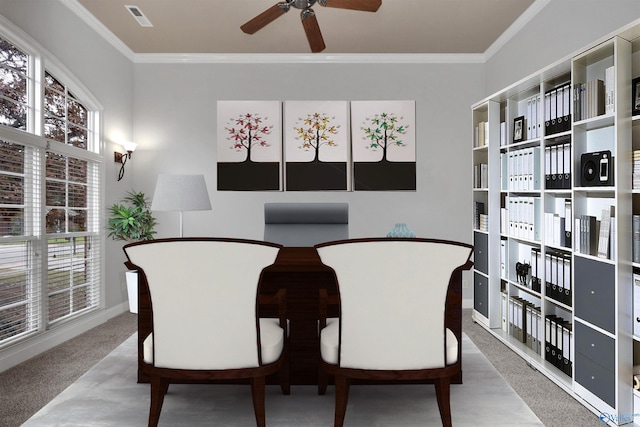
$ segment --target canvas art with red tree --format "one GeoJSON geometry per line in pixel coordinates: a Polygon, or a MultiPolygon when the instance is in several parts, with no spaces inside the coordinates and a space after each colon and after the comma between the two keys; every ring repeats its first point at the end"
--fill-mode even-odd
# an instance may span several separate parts
{"type": "MultiPolygon", "coordinates": [[[[238,113],[225,115],[223,120],[219,120],[218,127],[218,190],[280,190],[281,152],[279,130],[279,117],[276,111],[277,121],[270,117],[267,112],[242,110],[238,113]]],[[[247,107],[243,101],[234,102],[230,107],[247,107]]],[[[219,109],[226,106],[219,103],[219,109]]]]}

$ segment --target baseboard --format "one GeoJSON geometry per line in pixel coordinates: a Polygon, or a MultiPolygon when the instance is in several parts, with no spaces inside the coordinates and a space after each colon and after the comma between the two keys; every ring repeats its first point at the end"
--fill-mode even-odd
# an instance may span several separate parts
{"type": "Polygon", "coordinates": [[[462,308],[465,309],[473,309],[474,307],[474,303],[473,299],[463,299],[462,302],[462,308]]]}
{"type": "Polygon", "coordinates": [[[128,301],[121,304],[107,309],[102,309],[90,314],[88,314],[58,327],[45,331],[16,344],[0,350],[0,372],[7,370],[58,345],[83,333],[97,326],[118,315],[128,311],[128,301]]]}

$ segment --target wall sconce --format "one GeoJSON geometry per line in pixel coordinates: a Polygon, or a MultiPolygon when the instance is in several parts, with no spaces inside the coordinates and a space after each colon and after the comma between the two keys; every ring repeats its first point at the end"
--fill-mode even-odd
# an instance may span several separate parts
{"type": "Polygon", "coordinates": [[[124,168],[127,160],[131,158],[132,151],[135,151],[137,144],[133,142],[123,142],[121,144],[126,151],[126,154],[120,153],[116,151],[114,154],[114,161],[117,163],[121,163],[121,166],[118,177],[118,182],[122,179],[124,175],[124,168]]]}

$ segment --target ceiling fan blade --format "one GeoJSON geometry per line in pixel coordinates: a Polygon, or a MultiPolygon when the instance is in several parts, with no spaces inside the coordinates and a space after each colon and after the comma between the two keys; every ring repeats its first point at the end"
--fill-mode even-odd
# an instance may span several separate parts
{"type": "Polygon", "coordinates": [[[326,48],[315,14],[312,9],[308,8],[301,12],[301,17],[303,25],[311,50],[315,53],[320,52],[326,48]]]}
{"type": "Polygon", "coordinates": [[[363,11],[376,12],[381,5],[382,0],[325,0],[326,7],[340,8],[347,9],[363,11]]]}
{"type": "Polygon", "coordinates": [[[247,22],[240,27],[242,31],[248,34],[253,34],[265,26],[284,14],[289,10],[287,3],[279,3],[271,7],[247,22]]]}

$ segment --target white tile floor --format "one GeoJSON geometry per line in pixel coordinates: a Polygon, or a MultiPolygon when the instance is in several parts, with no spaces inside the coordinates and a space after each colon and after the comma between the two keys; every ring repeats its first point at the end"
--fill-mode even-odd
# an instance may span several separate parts
{"type": "MultiPolygon", "coordinates": [[[[22,427],[143,426],[147,424],[149,397],[149,385],[136,383],[136,336],[135,334],[26,422],[22,427]]],[[[540,421],[467,337],[463,335],[463,366],[464,384],[451,386],[451,406],[454,426],[543,426],[540,421]]],[[[390,386],[351,386],[345,426],[388,427],[441,426],[433,385],[394,385],[390,386]]],[[[232,385],[172,385],[165,399],[159,426],[255,426],[249,386],[232,385]]],[[[267,386],[266,405],[267,425],[281,427],[332,426],[334,397],[331,386],[325,396],[318,396],[314,386],[293,386],[291,396],[281,396],[278,386],[267,386]]]]}

